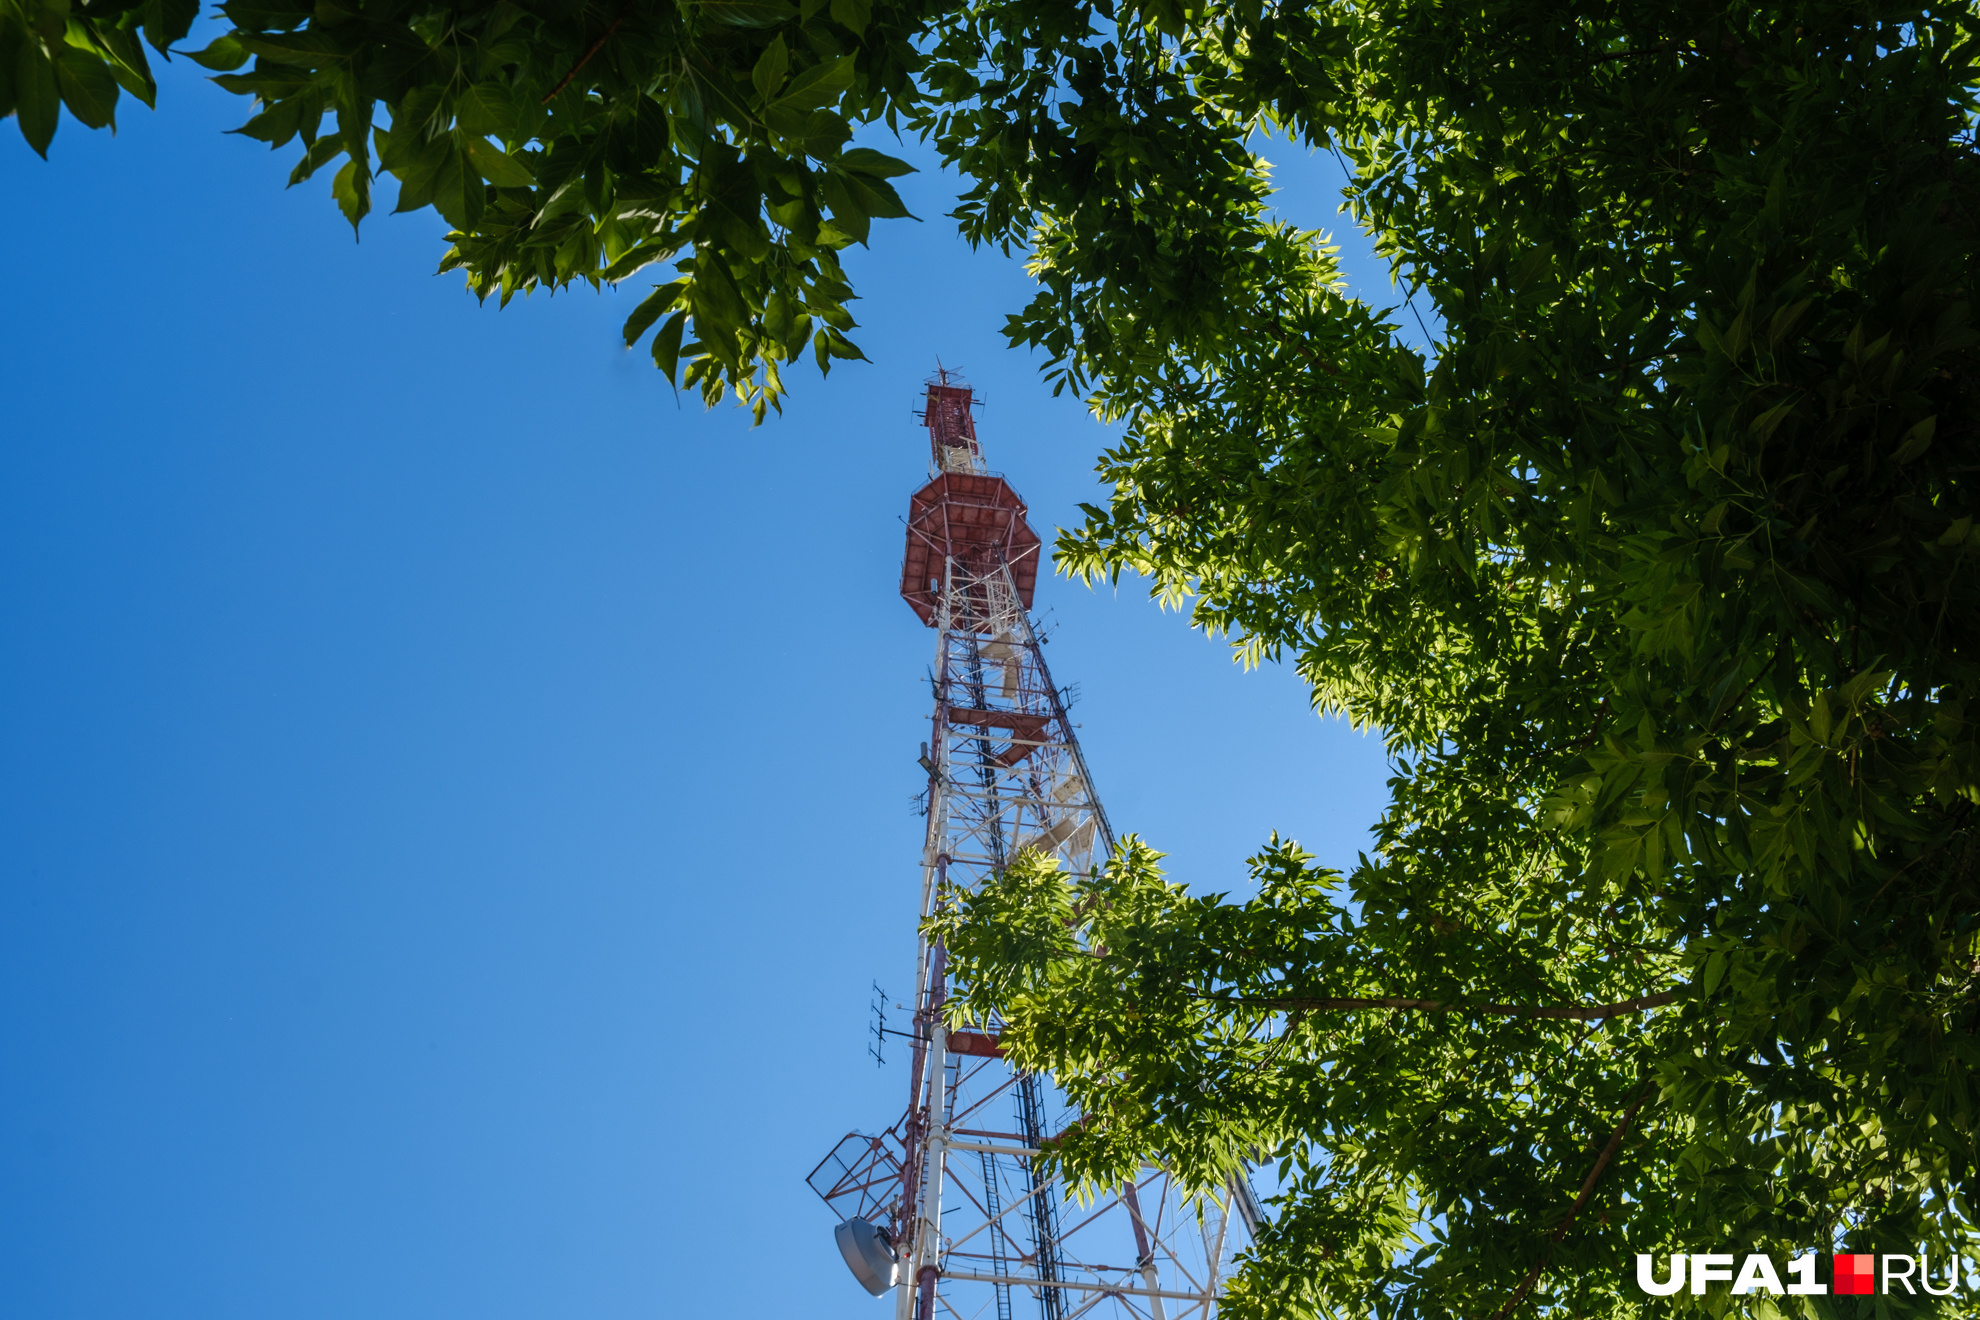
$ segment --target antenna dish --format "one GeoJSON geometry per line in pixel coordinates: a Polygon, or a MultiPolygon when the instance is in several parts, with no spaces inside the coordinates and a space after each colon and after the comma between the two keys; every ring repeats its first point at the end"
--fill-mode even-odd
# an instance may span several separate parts
{"type": "Polygon", "coordinates": [[[886,1231],[861,1218],[855,1217],[836,1225],[834,1232],[837,1244],[848,1266],[861,1285],[873,1296],[882,1296],[896,1285],[898,1270],[898,1258],[886,1231]]]}

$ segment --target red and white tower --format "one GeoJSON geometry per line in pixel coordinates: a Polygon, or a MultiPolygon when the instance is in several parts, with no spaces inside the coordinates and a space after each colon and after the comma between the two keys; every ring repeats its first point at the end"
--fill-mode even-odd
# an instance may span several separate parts
{"type": "MultiPolygon", "coordinates": [[[[1215,1316],[1225,1267],[1257,1225],[1258,1205],[1247,1180],[1237,1175],[1222,1200],[1182,1201],[1159,1167],[1097,1201],[1075,1203],[1034,1165],[1039,1145],[1076,1117],[1045,1079],[1012,1070],[1001,1056],[995,1022],[952,1031],[942,1021],[949,983],[942,946],[918,939],[908,1109],[880,1135],[850,1134],[807,1180],[839,1216],[838,1243],[855,1275],[876,1297],[894,1292],[896,1320],[1010,1320],[1019,1304],[1046,1320],[1134,1316],[1165,1320],[1215,1316]]],[[[900,594],[936,635],[931,736],[921,756],[928,775],[918,915],[928,916],[948,886],[976,887],[1022,849],[1042,850],[1081,873],[1104,860],[1114,840],[1067,712],[1066,694],[1052,682],[1029,611],[1043,551],[1022,501],[1003,477],[988,470],[976,435],[972,389],[942,371],[928,384],[924,412],[931,448],[930,480],[911,497],[900,594]]]]}

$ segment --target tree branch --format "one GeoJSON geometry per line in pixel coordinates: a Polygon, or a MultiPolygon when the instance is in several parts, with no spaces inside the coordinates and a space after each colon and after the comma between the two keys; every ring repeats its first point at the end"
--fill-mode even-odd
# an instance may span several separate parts
{"type": "Polygon", "coordinates": [[[1610,698],[1605,694],[1601,702],[1590,730],[1583,738],[1566,749],[1571,751],[1584,749],[1592,745],[1599,736],[1601,727],[1609,712],[1610,698]]]}
{"type": "Polygon", "coordinates": [[[542,98],[540,104],[547,105],[570,84],[575,77],[615,34],[628,16],[633,6],[633,0],[625,0],[619,11],[603,33],[584,53],[554,88],[542,98]]]}
{"type": "Polygon", "coordinates": [[[1543,1273],[1555,1248],[1593,1194],[1596,1187],[1617,1153],[1634,1117],[1648,1098],[1655,1082],[1647,1082],[1631,1106],[1614,1129],[1606,1145],[1585,1180],[1575,1201],[1561,1222],[1552,1233],[1540,1260],[1521,1283],[1513,1295],[1493,1315],[1491,1320],[1501,1320],[1528,1295],[1543,1273]]]}
{"type": "Polygon", "coordinates": [[[1769,659],[1731,702],[1716,713],[1712,725],[1707,729],[1708,735],[1717,732],[1720,725],[1733,714],[1762,678],[1766,676],[1779,661],[1790,640],[1789,636],[1783,634],[1769,659]]]}
{"type": "Polygon", "coordinates": [[[1695,53],[1696,48],[1692,43],[1673,41],[1650,47],[1608,53],[1591,57],[1589,62],[1593,64],[1665,54],[1685,52],[1695,53]]]}
{"type": "Polygon", "coordinates": [[[1666,991],[1614,1003],[1584,1006],[1568,1005],[1537,1006],[1491,1003],[1472,1003],[1396,997],[1364,998],[1248,997],[1197,994],[1193,997],[1225,1003],[1309,1012],[1330,1012],[1380,1008],[1437,1012],[1465,1012],[1493,1016],[1590,1021],[1601,1020],[1668,1005],[1677,999],[1677,991],[1666,991]]]}

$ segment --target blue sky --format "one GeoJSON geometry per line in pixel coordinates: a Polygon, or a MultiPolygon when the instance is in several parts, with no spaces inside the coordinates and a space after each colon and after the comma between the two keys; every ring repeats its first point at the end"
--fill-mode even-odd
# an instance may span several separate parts
{"type": "MultiPolygon", "coordinates": [[[[996,333],[1028,291],[1018,262],[965,248],[942,219],[951,185],[934,171],[902,181],[921,224],[890,222],[851,261],[867,363],[793,375],[797,395],[764,427],[674,396],[617,328],[648,282],[483,308],[444,275],[437,219],[378,215],[355,245],[321,180],[284,192],[289,156],[223,133],[245,110],[177,63],[155,115],[126,101],[118,138],[64,125],[45,164],[0,124],[1,233],[17,256],[0,329],[6,400],[0,518],[0,1292],[7,1314],[40,1320],[198,1320],[880,1315],[846,1273],[803,1176],[845,1130],[888,1125],[906,1098],[901,1063],[877,1070],[864,1051],[869,981],[906,993],[921,822],[910,814],[932,638],[894,594],[907,494],[922,480],[926,441],[909,414],[938,353],[987,396],[980,433],[1046,533],[1100,493],[1091,466],[1108,435],[996,333]]],[[[1113,821],[1171,852],[1176,876],[1212,889],[1240,883],[1243,858],[1275,828],[1346,864],[1385,798],[1379,743],[1312,716],[1290,672],[1249,672],[1131,588],[1096,592],[1053,578],[1039,588],[1057,679],[1079,684],[1087,755],[1113,821]]],[[[1277,143],[1288,215],[1334,226],[1333,165],[1277,143]]],[[[1387,278],[1349,233],[1353,287],[1387,302],[1387,278]]]]}

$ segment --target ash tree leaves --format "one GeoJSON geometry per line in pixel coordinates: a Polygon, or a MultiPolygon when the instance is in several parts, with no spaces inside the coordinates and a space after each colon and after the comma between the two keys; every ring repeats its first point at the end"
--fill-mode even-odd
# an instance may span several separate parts
{"type": "Polygon", "coordinates": [[[1069,1085],[1092,1118],[1054,1154],[1070,1174],[1103,1184],[1154,1158],[1209,1186],[1233,1149],[1271,1157],[1287,1192],[1231,1292],[1233,1316],[1637,1314],[1648,1305],[1621,1268],[1636,1251],[1971,1250],[1978,1167],[1980,752],[1971,723],[1980,612],[1975,516],[1975,19],[1969,7],[1822,5],[1503,6],[1394,3],[1149,16],[1168,44],[1114,72],[1097,50],[1076,112],[1016,89],[1066,52],[1006,51],[994,78],[958,58],[946,87],[985,101],[936,124],[977,183],[964,217],[984,239],[1028,237],[1042,292],[1011,329],[1126,431],[1101,464],[1114,496],[1059,542],[1060,566],[1093,579],[1134,573],[1250,658],[1295,663],[1322,709],[1380,729],[1396,759],[1391,801],[1368,856],[1335,881],[1276,843],[1253,860],[1256,900],[1197,897],[1169,885],[1138,844],[1097,877],[1058,877],[1033,859],[937,923],[968,986],[957,1013],[1000,1017],[1014,1053],[1069,1085]],[[1345,297],[1321,239],[1270,225],[1234,170],[1215,175],[1216,124],[1253,126],[1338,151],[1352,172],[1347,202],[1447,330],[1429,362],[1402,348],[1387,314],[1345,297]],[[1173,96],[1190,97],[1194,125],[1164,117],[1173,96]],[[1530,1014],[1633,1004],[1595,1019],[1530,1014]]]}
{"type": "MultiPolygon", "coordinates": [[[[606,4],[430,3],[419,0],[232,0],[217,9],[233,28],[194,55],[221,87],[256,102],[238,133],[296,153],[291,185],[328,173],[332,198],[355,228],[371,213],[382,181],[400,211],[435,210],[453,229],[441,270],[462,270],[476,296],[503,301],[535,289],[623,282],[652,265],[674,269],[627,323],[629,343],[655,327],[654,358],[712,402],[731,392],[760,418],[781,399],[783,367],[808,350],[820,368],[859,355],[839,251],[871,236],[873,221],[909,215],[890,180],[907,165],[870,148],[847,149],[854,128],[914,103],[915,34],[930,11],[925,4],[612,0],[606,4]]],[[[100,75],[51,64],[70,110],[87,123],[104,122],[109,101],[100,75]]],[[[40,95],[23,105],[22,127],[45,148],[54,102],[40,95]]]]}
{"type": "Polygon", "coordinates": [[[64,109],[89,129],[114,127],[116,105],[126,91],[149,106],[155,102],[156,85],[144,47],[147,42],[162,55],[188,32],[197,12],[197,0],[151,0],[147,3],[74,3],[69,0],[0,0],[0,118],[12,113],[24,138],[37,153],[46,157],[64,109]]]}
{"type": "Polygon", "coordinates": [[[906,214],[893,192],[850,194],[841,181],[871,167],[843,150],[852,126],[887,85],[905,88],[906,43],[896,32],[867,40],[818,11],[773,4],[632,5],[539,11],[506,2],[465,8],[380,7],[338,23],[300,12],[273,48],[248,23],[274,27],[263,12],[229,14],[240,26],[231,40],[256,59],[252,71],[222,75],[229,89],[256,96],[266,108],[242,130],[280,145],[294,135],[306,145],[301,175],[342,156],[335,192],[355,224],[370,207],[371,159],[396,181],[400,211],[432,207],[455,229],[442,270],[462,269],[478,296],[499,298],[571,282],[617,283],[654,264],[672,264],[676,279],[661,284],[627,322],[629,343],[659,323],[652,354],[665,371],[714,399],[731,390],[761,416],[782,394],[781,366],[809,347],[820,364],[857,354],[837,250],[865,236],[871,216],[906,214]],[[326,112],[337,115],[335,134],[319,136],[326,112]]]}
{"type": "MultiPolygon", "coordinates": [[[[655,360],[713,400],[730,391],[761,416],[783,393],[782,369],[808,348],[819,366],[859,356],[839,250],[873,239],[875,221],[909,217],[892,180],[908,167],[873,148],[848,148],[854,129],[875,122],[920,133],[975,181],[958,214],[971,241],[1030,244],[1056,297],[1117,277],[1159,285],[1170,319],[1146,322],[1143,335],[1215,321],[1230,289],[1253,277],[1264,175],[1244,146],[1244,126],[1199,113],[1189,71],[1173,58],[1173,21],[1114,21],[1095,10],[1053,4],[989,5],[956,0],[630,1],[551,6],[507,0],[232,0],[217,10],[234,27],[195,55],[222,87],[257,103],[239,133],[297,153],[292,184],[329,172],[332,196],[354,226],[370,212],[379,171],[392,178],[401,211],[433,207],[454,229],[442,270],[461,270],[479,297],[626,280],[650,264],[674,268],[630,326],[656,327],[655,360]]],[[[1091,314],[1079,330],[1053,326],[1050,296],[1012,324],[1065,363],[1071,338],[1100,328],[1091,314]]],[[[100,113],[79,82],[76,103],[100,113]]]]}
{"type": "MultiPolygon", "coordinates": [[[[1145,323],[1145,336],[1216,321],[1224,296],[1254,275],[1264,175],[1244,146],[1244,125],[1199,113],[1191,77],[1171,51],[1180,20],[1052,4],[993,5],[956,0],[605,0],[572,6],[501,0],[231,0],[217,10],[234,28],[195,54],[223,88],[257,102],[240,133],[298,153],[292,183],[330,172],[332,196],[354,226],[370,212],[379,171],[396,182],[398,210],[435,209],[454,229],[442,270],[461,270],[479,297],[626,280],[650,264],[674,268],[630,326],[656,327],[655,360],[713,401],[730,391],[761,415],[782,396],[782,369],[808,348],[819,366],[859,356],[839,250],[874,238],[874,221],[909,217],[892,180],[908,167],[872,148],[847,148],[855,129],[876,122],[921,134],[975,181],[958,214],[971,241],[1032,245],[1055,297],[1116,277],[1160,286],[1168,316],[1145,323]]],[[[1055,326],[1050,296],[1012,324],[1064,363],[1073,338],[1102,328],[1090,314],[1079,329],[1055,326]]],[[[56,102],[35,96],[20,121],[45,144],[56,102]]],[[[75,99],[93,123],[98,103],[79,82],[75,99]]],[[[1084,384],[1075,369],[1059,385],[1084,384]]]]}

